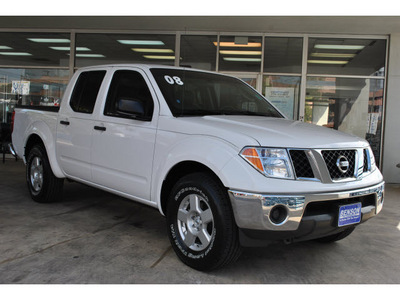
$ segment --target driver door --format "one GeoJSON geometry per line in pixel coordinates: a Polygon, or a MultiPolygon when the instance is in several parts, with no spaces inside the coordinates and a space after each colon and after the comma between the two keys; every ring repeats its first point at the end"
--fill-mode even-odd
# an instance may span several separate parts
{"type": "Polygon", "coordinates": [[[157,122],[158,107],[154,93],[144,72],[139,69],[129,68],[125,69],[115,69],[109,90],[105,100],[104,111],[99,114],[99,118],[94,123],[95,128],[92,138],[92,174],[94,183],[130,196],[138,200],[150,200],[150,190],[154,149],[155,145],[157,122]],[[120,103],[127,104],[131,100],[134,107],[139,103],[143,106],[143,113],[131,113],[127,110],[120,109],[120,103]]]}

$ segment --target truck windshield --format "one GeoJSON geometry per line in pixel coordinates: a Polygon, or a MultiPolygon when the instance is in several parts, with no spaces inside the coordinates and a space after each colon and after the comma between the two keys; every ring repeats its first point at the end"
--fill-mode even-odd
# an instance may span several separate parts
{"type": "Polygon", "coordinates": [[[151,71],[174,117],[215,115],[250,115],[282,118],[282,116],[269,102],[245,83],[238,79],[231,77],[217,74],[193,71],[189,70],[169,69],[153,68],[151,71]]]}

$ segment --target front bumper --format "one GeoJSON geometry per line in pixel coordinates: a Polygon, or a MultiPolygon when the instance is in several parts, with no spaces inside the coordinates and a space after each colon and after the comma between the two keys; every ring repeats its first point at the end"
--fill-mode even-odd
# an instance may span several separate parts
{"type": "Polygon", "coordinates": [[[305,229],[307,223],[313,223],[314,228],[313,232],[315,236],[319,236],[330,235],[327,231],[332,232],[332,228],[337,229],[336,224],[338,211],[336,208],[340,205],[348,204],[358,202],[362,203],[362,222],[378,214],[382,210],[384,199],[384,182],[375,185],[363,188],[339,192],[300,194],[273,195],[244,192],[233,190],[229,190],[229,194],[233,209],[236,222],[239,228],[243,231],[261,232],[266,231],[271,232],[270,236],[274,236],[284,239],[289,239],[301,235],[305,235],[301,231],[312,233],[305,229]],[[279,207],[279,212],[283,213],[284,217],[280,219],[274,219],[273,214],[279,207]],[[317,223],[329,225],[328,228],[320,227],[317,223]],[[320,233],[315,235],[318,226],[320,233]]]}

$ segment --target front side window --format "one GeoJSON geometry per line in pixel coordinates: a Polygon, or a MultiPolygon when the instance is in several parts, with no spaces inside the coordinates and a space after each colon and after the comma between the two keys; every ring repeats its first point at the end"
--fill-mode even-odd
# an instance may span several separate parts
{"type": "Polygon", "coordinates": [[[112,80],[108,94],[104,112],[105,115],[110,116],[135,119],[146,121],[150,121],[151,120],[154,108],[154,103],[149,89],[142,75],[136,71],[124,70],[120,70],[115,72],[114,76],[112,80]]]}
{"type": "Polygon", "coordinates": [[[85,113],[91,114],[93,112],[96,100],[101,84],[106,73],[106,71],[90,71],[88,72],[82,72],[79,77],[76,83],[71,97],[70,104],[71,108],[76,112],[85,113]]]}
{"type": "Polygon", "coordinates": [[[281,118],[282,116],[269,102],[248,85],[239,79],[218,74],[198,72],[188,70],[166,69],[153,68],[151,71],[173,115],[177,117],[192,116],[219,115],[255,115],[281,118]]]}

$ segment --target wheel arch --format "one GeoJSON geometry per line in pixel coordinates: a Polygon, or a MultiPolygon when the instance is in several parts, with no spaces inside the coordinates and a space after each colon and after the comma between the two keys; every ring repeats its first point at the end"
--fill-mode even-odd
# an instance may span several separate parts
{"type": "Polygon", "coordinates": [[[55,154],[55,150],[54,148],[52,153],[48,148],[44,140],[39,134],[35,132],[30,134],[26,141],[24,149],[24,158],[25,162],[28,155],[31,150],[35,145],[40,144],[44,147],[47,156],[49,160],[50,165],[53,172],[56,177],[61,178],[65,177],[58,164],[56,160],[55,154]]]}
{"type": "MultiPolygon", "coordinates": [[[[25,160],[29,154],[29,153],[34,146],[38,144],[40,144],[44,146],[45,148],[45,145],[41,137],[37,134],[31,134],[28,138],[25,145],[24,154],[25,160]]],[[[47,148],[46,151],[47,153],[47,148]]]]}
{"type": "Polygon", "coordinates": [[[214,171],[205,165],[199,162],[193,161],[183,161],[178,163],[170,169],[162,184],[160,196],[160,210],[162,214],[165,214],[167,205],[168,197],[175,183],[181,178],[189,174],[200,172],[206,173],[212,177],[217,182],[223,187],[225,186],[220,179],[214,171]]]}

